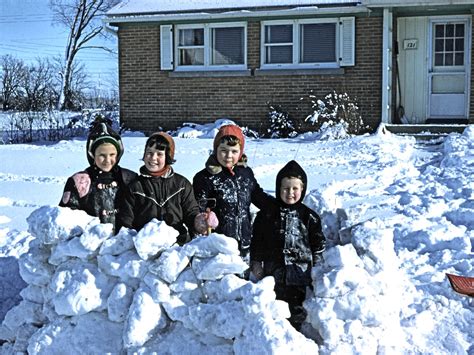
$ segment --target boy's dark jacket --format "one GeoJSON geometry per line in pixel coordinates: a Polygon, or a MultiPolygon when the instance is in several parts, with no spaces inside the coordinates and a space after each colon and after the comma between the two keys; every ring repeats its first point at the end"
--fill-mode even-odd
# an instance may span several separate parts
{"type": "Polygon", "coordinates": [[[193,189],[190,182],[183,176],[176,173],[171,169],[169,173],[163,176],[154,177],[146,174],[142,168],[141,173],[136,179],[129,184],[124,194],[119,215],[119,225],[127,227],[139,231],[143,226],[154,218],[165,222],[176,229],[180,234],[177,241],[181,244],[189,240],[194,229],[194,218],[200,212],[194,196],[193,189]]]}
{"type": "Polygon", "coordinates": [[[279,208],[259,211],[254,222],[252,241],[250,251],[252,261],[264,261],[264,276],[273,275],[277,283],[284,283],[288,285],[309,285],[311,267],[319,258],[325,247],[325,239],[322,231],[321,220],[316,213],[301,202],[305,196],[307,183],[307,178],[304,171],[297,162],[291,161],[278,173],[276,181],[276,192],[279,208]],[[288,205],[280,199],[280,190],[282,178],[291,176],[300,178],[304,184],[300,200],[296,204],[288,205]]]}
{"type": "Polygon", "coordinates": [[[194,177],[193,182],[194,191],[198,204],[204,208],[208,205],[214,205],[209,199],[216,202],[212,209],[218,217],[219,223],[216,232],[236,239],[239,243],[239,247],[242,252],[249,249],[252,234],[250,208],[251,202],[260,209],[269,207],[275,204],[274,198],[265,193],[256,180],[251,168],[247,167],[245,154],[234,167],[232,172],[224,168],[218,163],[215,155],[213,153],[206,162],[206,168],[197,173],[194,177]]]}
{"type": "Polygon", "coordinates": [[[90,166],[84,171],[79,172],[68,178],[64,190],[59,206],[75,209],[83,210],[90,215],[100,218],[101,223],[112,223],[116,228],[116,222],[117,206],[126,185],[138,175],[134,172],[116,165],[110,172],[104,172],[94,166],[90,166]]]}

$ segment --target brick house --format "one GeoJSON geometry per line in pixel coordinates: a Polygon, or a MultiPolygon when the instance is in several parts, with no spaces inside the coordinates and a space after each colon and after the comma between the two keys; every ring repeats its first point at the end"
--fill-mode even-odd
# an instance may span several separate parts
{"type": "Polygon", "coordinates": [[[416,1],[365,0],[361,1],[331,0],[256,0],[227,1],[205,0],[199,2],[135,0],[121,3],[109,11],[104,20],[108,28],[117,32],[119,47],[119,72],[121,121],[128,128],[149,132],[160,128],[173,129],[184,122],[207,123],[223,117],[258,130],[266,127],[267,103],[282,105],[294,118],[303,119],[310,113],[309,94],[322,98],[333,90],[347,93],[356,100],[365,122],[375,129],[379,123],[419,123],[429,120],[474,122],[474,103],[472,93],[472,11],[474,0],[416,1]]]}

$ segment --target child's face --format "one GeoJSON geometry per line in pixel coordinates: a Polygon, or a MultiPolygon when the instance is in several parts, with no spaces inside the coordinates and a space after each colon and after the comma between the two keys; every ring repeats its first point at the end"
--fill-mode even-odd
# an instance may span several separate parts
{"type": "Polygon", "coordinates": [[[286,177],[282,179],[280,189],[280,197],[283,202],[289,205],[297,203],[300,200],[303,188],[303,182],[298,178],[286,177]]]}
{"type": "Polygon", "coordinates": [[[218,162],[223,166],[228,168],[232,168],[239,161],[241,151],[240,147],[240,143],[232,146],[227,143],[227,142],[223,142],[218,145],[216,154],[218,162]]]}
{"type": "Polygon", "coordinates": [[[100,169],[105,172],[109,172],[113,168],[116,163],[117,159],[117,151],[114,145],[109,143],[100,144],[96,149],[94,153],[94,162],[96,166],[100,169]]]}
{"type": "Polygon", "coordinates": [[[164,150],[159,150],[154,147],[146,147],[145,153],[144,156],[144,164],[148,171],[153,172],[157,172],[161,170],[165,167],[166,163],[166,151],[164,150]]]}

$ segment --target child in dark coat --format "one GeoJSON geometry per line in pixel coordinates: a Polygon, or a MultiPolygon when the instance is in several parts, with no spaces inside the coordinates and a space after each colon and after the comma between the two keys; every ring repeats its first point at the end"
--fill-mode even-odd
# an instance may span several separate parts
{"type": "Polygon", "coordinates": [[[290,322],[298,331],[307,314],[302,306],[306,293],[306,287],[311,285],[311,269],[320,258],[325,248],[325,241],[319,216],[312,210],[306,206],[302,202],[306,192],[307,180],[306,173],[296,161],[290,161],[278,172],[276,180],[276,191],[279,208],[259,211],[254,222],[253,231],[253,236],[250,248],[251,264],[251,271],[258,280],[266,276],[273,276],[275,280],[275,291],[277,299],[287,301],[291,313],[290,322]]]}
{"type": "Polygon", "coordinates": [[[67,180],[59,206],[74,209],[82,210],[92,216],[99,217],[101,223],[112,223],[117,231],[116,224],[116,215],[118,211],[118,202],[125,186],[135,178],[136,174],[130,170],[120,167],[119,162],[124,152],[124,149],[120,135],[114,131],[108,123],[104,120],[98,119],[93,125],[88,136],[86,147],[87,158],[90,166],[83,171],[76,173],[67,180]]]}
{"type": "Polygon", "coordinates": [[[193,181],[193,186],[196,198],[199,204],[204,207],[210,201],[210,205],[214,210],[219,222],[216,232],[238,240],[241,255],[248,263],[248,255],[252,233],[250,208],[251,202],[259,208],[269,208],[274,202],[274,198],[266,194],[255,179],[252,169],[247,166],[244,152],[245,138],[240,127],[236,125],[225,125],[220,128],[214,140],[213,147],[213,153],[206,162],[206,167],[195,175],[193,181]]]}
{"type": "Polygon", "coordinates": [[[143,158],[144,164],[140,169],[140,174],[128,187],[124,195],[124,199],[120,209],[119,220],[121,225],[139,231],[143,226],[154,218],[165,222],[179,231],[178,243],[182,245],[194,235],[194,222],[199,213],[199,208],[196,202],[191,183],[183,176],[175,172],[171,165],[174,163],[175,145],[173,138],[165,132],[156,132],[149,137],[145,145],[145,150],[143,158]]]}

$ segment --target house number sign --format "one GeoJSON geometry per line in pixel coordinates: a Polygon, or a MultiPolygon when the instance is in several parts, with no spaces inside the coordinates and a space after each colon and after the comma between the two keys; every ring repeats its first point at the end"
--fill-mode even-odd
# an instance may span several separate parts
{"type": "Polygon", "coordinates": [[[403,43],[403,48],[406,50],[412,49],[416,49],[417,48],[417,44],[418,40],[416,39],[405,39],[403,43]]]}

